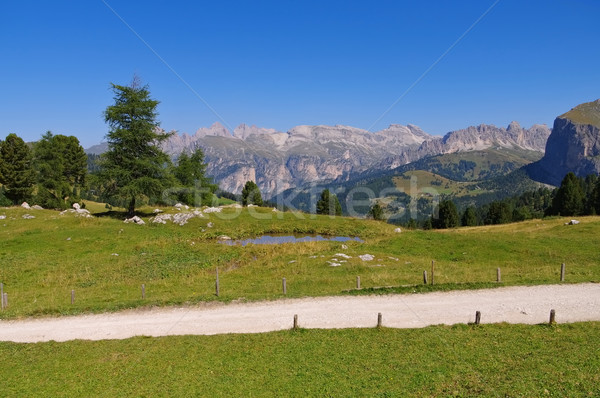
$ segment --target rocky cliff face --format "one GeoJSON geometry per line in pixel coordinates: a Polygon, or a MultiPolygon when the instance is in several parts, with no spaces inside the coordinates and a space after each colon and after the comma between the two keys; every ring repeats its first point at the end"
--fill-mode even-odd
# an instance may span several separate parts
{"type": "Polygon", "coordinates": [[[539,161],[528,166],[527,171],[532,179],[553,185],[559,185],[564,177],[569,171],[583,177],[593,173],[599,174],[600,170],[600,99],[592,102],[582,104],[555,119],[553,130],[547,141],[544,157],[539,161]]]}
{"type": "Polygon", "coordinates": [[[212,175],[222,188],[238,194],[247,180],[254,180],[267,197],[275,193],[310,182],[346,178],[352,173],[364,171],[386,158],[400,155],[408,150],[416,149],[424,142],[434,138],[416,126],[391,125],[386,129],[374,133],[348,126],[297,126],[285,133],[270,129],[259,128],[255,126],[240,125],[231,134],[220,123],[215,123],[209,128],[200,129],[192,136],[185,134],[172,136],[164,145],[163,150],[175,157],[183,151],[201,147],[205,153],[208,166],[207,173],[212,175]]]}

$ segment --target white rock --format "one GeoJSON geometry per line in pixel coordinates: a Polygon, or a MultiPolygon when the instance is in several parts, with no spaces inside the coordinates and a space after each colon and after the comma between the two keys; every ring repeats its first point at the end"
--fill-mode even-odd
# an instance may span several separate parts
{"type": "Polygon", "coordinates": [[[571,225],[576,225],[580,223],[580,221],[573,219],[568,223],[566,224],[571,225]]]}
{"type": "Polygon", "coordinates": [[[211,228],[215,225],[211,222],[210,222],[207,224],[207,228],[211,228]]]}
{"type": "Polygon", "coordinates": [[[399,228],[395,228],[394,231],[396,233],[400,233],[402,232],[401,228],[397,227],[399,228]]]}
{"type": "Polygon", "coordinates": [[[172,215],[170,214],[160,214],[149,220],[153,223],[157,223],[166,224],[167,220],[171,220],[172,219],[172,215]]]}
{"type": "Polygon", "coordinates": [[[222,235],[218,237],[218,240],[232,240],[232,238],[228,236],[224,235],[222,235]]]}
{"type": "Polygon", "coordinates": [[[162,213],[163,211],[163,210],[156,208],[158,209],[154,209],[153,212],[154,213],[162,213]]]}
{"type": "Polygon", "coordinates": [[[2,220],[6,219],[6,215],[0,215],[0,220],[2,220]]]}
{"type": "Polygon", "coordinates": [[[372,261],[374,258],[374,256],[369,254],[365,254],[357,256],[363,261],[372,261]]]}
{"type": "Polygon", "coordinates": [[[119,256],[119,254],[117,253],[112,253],[111,256],[119,256]]]}
{"type": "Polygon", "coordinates": [[[138,225],[143,225],[146,223],[140,218],[141,217],[135,216],[129,219],[124,220],[125,223],[134,223],[138,225]]]}
{"type": "Polygon", "coordinates": [[[21,208],[22,207],[26,209],[31,209],[30,205],[26,202],[24,202],[21,204],[21,208]]]}
{"type": "Polygon", "coordinates": [[[333,256],[334,257],[340,257],[348,259],[352,258],[352,257],[346,254],[342,253],[338,253],[333,256]]]}
{"type": "Polygon", "coordinates": [[[71,241],[71,237],[69,237],[65,240],[70,241],[71,241]]]}
{"type": "Polygon", "coordinates": [[[21,217],[24,219],[33,219],[36,217],[28,214],[25,214],[21,217]]]}
{"type": "Polygon", "coordinates": [[[278,212],[277,208],[273,208],[272,211],[273,212],[278,212]]]}
{"type": "Polygon", "coordinates": [[[341,249],[345,250],[348,249],[348,246],[344,244],[342,244],[341,247],[341,249]]]}
{"type": "Polygon", "coordinates": [[[33,205],[35,206],[31,206],[31,209],[39,210],[43,210],[43,207],[42,207],[38,205],[33,205]]]}
{"type": "Polygon", "coordinates": [[[178,203],[173,206],[179,209],[184,206],[182,205],[184,204],[178,203]]]}
{"type": "Polygon", "coordinates": [[[337,262],[332,261],[328,261],[326,262],[330,265],[329,266],[333,267],[337,267],[341,266],[341,264],[337,262]]]}
{"type": "Polygon", "coordinates": [[[76,210],[80,210],[80,206],[79,203],[75,203],[71,206],[76,210]]]}
{"type": "Polygon", "coordinates": [[[222,212],[222,208],[218,207],[208,207],[203,210],[203,213],[207,214],[212,213],[218,213],[222,212]]]}

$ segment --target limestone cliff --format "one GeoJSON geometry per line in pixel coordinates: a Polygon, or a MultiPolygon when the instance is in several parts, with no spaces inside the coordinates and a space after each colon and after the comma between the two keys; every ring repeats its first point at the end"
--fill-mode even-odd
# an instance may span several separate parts
{"type": "Polygon", "coordinates": [[[559,185],[564,177],[569,172],[573,172],[578,176],[584,177],[591,173],[600,173],[600,99],[592,102],[581,104],[555,119],[551,135],[547,141],[544,157],[539,161],[530,165],[526,169],[532,179],[552,185],[559,185]]]}

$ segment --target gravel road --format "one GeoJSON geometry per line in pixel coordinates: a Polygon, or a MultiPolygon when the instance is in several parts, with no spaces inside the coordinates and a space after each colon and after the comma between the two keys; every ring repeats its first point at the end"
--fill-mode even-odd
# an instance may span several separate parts
{"type": "Polygon", "coordinates": [[[382,312],[383,326],[399,328],[417,328],[438,324],[473,323],[476,311],[481,311],[481,323],[496,323],[501,322],[531,324],[548,322],[550,309],[555,309],[557,322],[600,321],[600,284],[587,283],[571,285],[552,285],[525,287],[508,287],[492,289],[399,295],[308,298],[233,304],[209,304],[197,306],[144,309],[102,314],[51,318],[41,318],[10,321],[0,321],[0,341],[26,342],[30,343],[48,341],[123,339],[135,336],[202,335],[233,333],[257,333],[292,328],[294,314],[298,315],[298,326],[308,328],[353,328],[374,327],[377,322],[377,314],[382,312]]]}

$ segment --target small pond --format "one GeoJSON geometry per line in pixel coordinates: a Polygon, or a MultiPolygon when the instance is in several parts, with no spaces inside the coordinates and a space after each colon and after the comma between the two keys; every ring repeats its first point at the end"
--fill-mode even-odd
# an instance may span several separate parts
{"type": "Polygon", "coordinates": [[[328,241],[343,242],[352,241],[363,242],[359,237],[345,237],[341,236],[329,237],[324,237],[320,235],[299,237],[293,236],[276,236],[264,235],[257,238],[238,240],[226,240],[218,242],[230,245],[240,245],[245,246],[249,244],[272,244],[295,243],[322,241],[328,241]]]}

